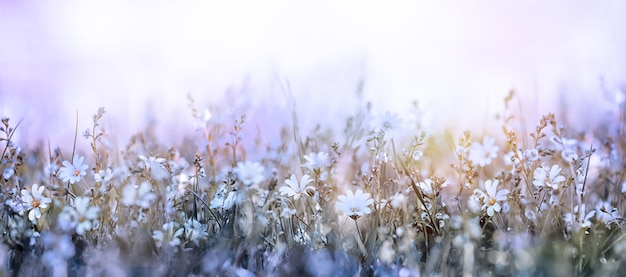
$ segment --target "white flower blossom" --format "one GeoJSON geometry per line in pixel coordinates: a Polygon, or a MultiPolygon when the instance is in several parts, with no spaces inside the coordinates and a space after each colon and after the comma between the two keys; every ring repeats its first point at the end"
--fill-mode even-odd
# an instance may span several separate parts
{"type": "Polygon", "coordinates": [[[72,184],[74,184],[82,179],[87,173],[88,165],[84,164],[83,165],[84,157],[80,156],[75,156],[71,164],[69,161],[63,161],[63,165],[60,169],[59,177],[61,178],[63,182],[68,182],[68,181],[72,184]]]}
{"type": "Polygon", "coordinates": [[[553,165],[548,172],[544,167],[539,167],[535,170],[533,175],[534,177],[533,184],[537,187],[545,187],[550,188],[554,190],[558,189],[559,185],[567,179],[563,175],[559,175],[562,169],[557,165],[553,165]]]}
{"type": "Polygon", "coordinates": [[[328,153],[323,152],[320,152],[316,153],[311,153],[302,157],[307,161],[301,166],[307,168],[310,170],[321,169],[327,167],[329,164],[329,160],[328,153]]]}
{"type": "Polygon", "coordinates": [[[497,212],[501,212],[501,207],[500,202],[507,200],[508,190],[504,189],[499,191],[497,189],[499,182],[498,180],[493,181],[488,179],[484,184],[486,190],[484,191],[477,189],[474,191],[481,201],[483,205],[482,205],[481,209],[487,211],[487,215],[491,217],[497,212]]]}
{"type": "Polygon", "coordinates": [[[22,196],[22,208],[21,215],[26,212],[28,212],[28,217],[31,222],[36,223],[37,219],[41,217],[43,211],[47,210],[49,208],[48,204],[52,203],[51,199],[44,196],[43,193],[45,191],[45,187],[37,184],[33,184],[31,188],[32,191],[29,191],[23,188],[21,192],[22,196]]]}
{"type": "Polygon", "coordinates": [[[354,194],[351,190],[347,190],[346,195],[339,195],[337,204],[336,202],[336,207],[343,211],[348,216],[355,220],[358,218],[371,212],[369,205],[373,204],[374,202],[369,193],[365,193],[359,188],[354,194]]]}
{"type": "Polygon", "coordinates": [[[76,197],[73,201],[73,205],[65,206],[58,218],[59,224],[63,230],[69,230],[74,229],[78,235],[83,235],[87,231],[92,230],[94,223],[93,221],[97,219],[99,207],[89,206],[90,198],[88,197],[76,197]]]}
{"type": "Polygon", "coordinates": [[[303,195],[307,194],[309,192],[314,192],[316,188],[307,184],[313,182],[309,175],[304,175],[301,179],[299,183],[295,175],[291,175],[290,179],[285,180],[285,184],[279,190],[282,195],[286,195],[293,198],[297,200],[303,195]]]}

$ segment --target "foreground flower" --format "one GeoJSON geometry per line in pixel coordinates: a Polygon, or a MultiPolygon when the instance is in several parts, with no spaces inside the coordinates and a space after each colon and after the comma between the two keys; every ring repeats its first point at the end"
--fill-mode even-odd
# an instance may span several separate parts
{"type": "Polygon", "coordinates": [[[309,169],[310,170],[320,169],[328,166],[329,162],[328,157],[328,153],[323,152],[319,152],[317,153],[310,153],[309,155],[305,155],[304,158],[306,161],[302,166],[309,169]]]}
{"type": "Polygon", "coordinates": [[[291,175],[290,179],[285,180],[285,184],[279,190],[282,195],[286,195],[292,197],[297,201],[301,196],[305,194],[309,191],[315,191],[315,187],[307,185],[313,181],[309,175],[304,175],[299,183],[295,175],[291,175]]]}
{"type": "Polygon", "coordinates": [[[359,188],[354,194],[351,190],[346,191],[346,195],[339,195],[338,198],[339,201],[336,203],[336,207],[343,211],[348,216],[355,220],[364,215],[368,214],[372,211],[369,207],[374,201],[369,193],[365,193],[359,188]]]}
{"type": "Polygon", "coordinates": [[[488,179],[484,184],[485,188],[485,192],[477,188],[474,192],[479,198],[483,204],[481,209],[487,211],[487,215],[491,217],[497,212],[501,212],[501,207],[500,202],[505,201],[509,192],[505,189],[498,191],[497,188],[499,181],[497,180],[493,181],[488,179]]]}
{"type": "Polygon", "coordinates": [[[161,248],[163,244],[167,244],[172,247],[178,246],[181,242],[179,238],[184,232],[184,228],[178,228],[179,224],[175,222],[171,222],[163,224],[162,229],[164,231],[158,230],[153,231],[153,238],[157,247],[157,248],[161,248]]]}
{"type": "Polygon", "coordinates": [[[28,212],[28,217],[31,222],[36,223],[36,220],[40,218],[42,214],[42,211],[48,209],[48,204],[52,202],[51,199],[44,196],[43,193],[45,191],[45,187],[37,184],[33,184],[31,190],[33,191],[31,192],[25,189],[21,189],[22,199],[22,210],[20,214],[22,216],[24,212],[28,212]]]}
{"type": "Polygon", "coordinates": [[[559,185],[567,179],[564,176],[560,175],[561,169],[558,165],[553,165],[548,172],[544,167],[539,167],[535,170],[533,175],[534,177],[533,184],[537,187],[547,187],[555,190],[558,189],[559,185]]]}
{"type": "Polygon", "coordinates": [[[63,167],[60,168],[60,173],[59,177],[61,178],[63,182],[70,182],[70,184],[74,184],[82,179],[87,173],[88,165],[84,164],[83,165],[84,157],[80,156],[75,156],[71,164],[69,161],[63,161],[63,167]]]}
{"type": "Polygon", "coordinates": [[[482,167],[489,165],[493,159],[497,157],[497,152],[499,148],[495,143],[495,139],[490,137],[483,137],[483,143],[476,143],[472,144],[470,152],[469,159],[479,166],[482,167]]]}
{"type": "Polygon", "coordinates": [[[89,206],[90,198],[88,197],[76,197],[73,202],[73,205],[69,205],[64,207],[61,213],[58,218],[59,224],[63,229],[68,230],[75,229],[77,235],[82,235],[93,228],[93,220],[96,220],[99,209],[99,207],[89,206]]]}
{"type": "Polygon", "coordinates": [[[258,162],[251,162],[245,161],[247,162],[240,162],[237,166],[234,171],[239,179],[244,185],[249,186],[257,184],[263,182],[265,178],[263,174],[264,170],[265,170],[263,166],[258,162]]]}

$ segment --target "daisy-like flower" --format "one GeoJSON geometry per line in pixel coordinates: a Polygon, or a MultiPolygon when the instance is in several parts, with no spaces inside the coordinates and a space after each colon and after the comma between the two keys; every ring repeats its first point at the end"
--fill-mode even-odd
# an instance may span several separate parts
{"type": "Polygon", "coordinates": [[[377,133],[382,131],[386,133],[391,133],[398,132],[402,130],[401,126],[403,121],[399,117],[398,113],[391,113],[387,110],[385,113],[380,115],[374,122],[374,129],[377,133]]]}
{"type": "Polygon", "coordinates": [[[169,246],[174,247],[180,245],[181,242],[179,237],[183,234],[185,228],[180,228],[178,223],[172,221],[172,222],[165,223],[162,227],[162,231],[160,230],[153,230],[153,238],[157,247],[157,248],[161,248],[163,244],[167,243],[169,246]]]}
{"type": "Polygon", "coordinates": [[[285,184],[279,190],[282,195],[286,195],[293,198],[297,200],[303,195],[308,193],[309,191],[314,192],[316,188],[307,184],[311,183],[314,180],[308,175],[304,175],[299,183],[295,175],[291,175],[290,179],[285,179],[285,184]]]}
{"type": "Polygon", "coordinates": [[[44,211],[49,207],[48,204],[52,202],[51,199],[44,196],[43,193],[45,191],[45,187],[37,184],[33,184],[31,188],[32,192],[25,189],[21,189],[22,199],[22,209],[19,215],[23,215],[24,212],[28,212],[28,217],[31,222],[36,223],[36,220],[40,218],[43,210],[44,211]]]}
{"type": "Polygon", "coordinates": [[[323,152],[319,152],[317,153],[310,153],[309,155],[305,155],[304,158],[307,161],[301,166],[307,168],[310,170],[320,169],[328,166],[329,164],[328,153],[323,152]]]}
{"type": "Polygon", "coordinates": [[[68,230],[74,229],[78,235],[82,235],[93,228],[93,221],[97,219],[97,215],[99,210],[99,207],[89,206],[90,198],[88,197],[76,197],[73,202],[73,205],[69,205],[64,207],[61,213],[58,218],[59,224],[63,229],[68,230]]]}
{"type": "Polygon", "coordinates": [[[59,177],[65,182],[69,181],[71,185],[74,184],[82,179],[87,173],[88,165],[84,164],[83,165],[84,157],[80,156],[75,156],[71,164],[69,161],[63,161],[63,167],[60,168],[60,173],[59,177]]]}
{"type": "Polygon", "coordinates": [[[505,189],[498,191],[497,188],[499,181],[497,180],[493,181],[488,179],[484,184],[485,188],[485,192],[477,188],[474,192],[479,198],[483,205],[482,206],[481,210],[486,210],[489,217],[493,216],[496,212],[500,212],[502,207],[501,208],[500,202],[505,201],[509,192],[505,189]]]}
{"type": "Polygon", "coordinates": [[[122,203],[128,206],[136,205],[145,208],[149,208],[151,201],[156,199],[156,194],[152,192],[152,186],[149,182],[145,181],[138,186],[130,184],[124,187],[122,193],[122,203]]]}
{"type": "Polygon", "coordinates": [[[469,158],[475,164],[481,167],[484,167],[491,164],[492,160],[496,158],[499,147],[495,143],[495,139],[490,137],[484,137],[482,143],[473,143],[470,149],[470,153],[469,158]]]}
{"type": "Polygon", "coordinates": [[[374,201],[369,193],[365,193],[359,188],[354,194],[351,190],[346,191],[346,195],[339,195],[338,198],[339,201],[336,203],[336,207],[343,211],[348,216],[355,220],[364,215],[369,214],[372,210],[368,207],[375,202],[374,201]]]}
{"type": "Polygon", "coordinates": [[[251,162],[247,161],[245,162],[239,162],[237,166],[234,170],[235,173],[239,179],[244,185],[249,186],[255,185],[264,181],[265,179],[264,174],[264,167],[258,162],[251,162]]]}
{"type": "Polygon", "coordinates": [[[563,170],[557,165],[553,165],[548,172],[544,167],[539,167],[535,170],[533,175],[534,177],[533,184],[537,187],[545,187],[550,188],[555,190],[558,189],[559,185],[567,179],[563,176],[558,174],[563,170]]]}

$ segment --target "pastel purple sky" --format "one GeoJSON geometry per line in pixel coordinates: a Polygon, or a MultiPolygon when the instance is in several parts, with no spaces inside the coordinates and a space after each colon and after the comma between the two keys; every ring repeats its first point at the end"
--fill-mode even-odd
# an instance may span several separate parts
{"type": "Polygon", "coordinates": [[[107,109],[107,120],[120,136],[122,144],[129,133],[140,129],[150,116],[157,121],[166,134],[194,130],[186,98],[188,93],[196,97],[198,107],[223,106],[226,101],[238,103],[233,111],[246,110],[253,125],[272,130],[282,122],[288,123],[294,102],[303,124],[309,128],[314,121],[334,122],[355,110],[358,103],[355,93],[359,80],[364,79],[363,97],[373,102],[376,113],[387,110],[406,113],[411,100],[419,100],[426,113],[424,124],[429,129],[438,130],[442,127],[463,128],[497,128],[483,123],[501,107],[501,100],[512,87],[521,93],[526,118],[533,122],[542,114],[567,104],[580,128],[590,127],[613,109],[617,93],[626,87],[626,1],[520,1],[516,4],[499,1],[417,1],[405,2],[365,1],[23,1],[0,0],[0,115],[23,120],[19,139],[28,143],[43,137],[65,148],[71,145],[76,109],[80,118],[80,132],[89,126],[90,116],[102,105],[107,109]],[[233,91],[245,91],[245,97],[234,98],[233,91]],[[288,81],[291,88],[290,93],[280,88],[288,81]]]}

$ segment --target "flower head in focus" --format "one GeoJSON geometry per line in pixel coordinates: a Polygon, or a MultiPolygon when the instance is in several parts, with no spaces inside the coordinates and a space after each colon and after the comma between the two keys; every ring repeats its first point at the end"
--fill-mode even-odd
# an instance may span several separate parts
{"type": "Polygon", "coordinates": [[[63,161],[63,167],[60,168],[60,173],[59,177],[65,182],[70,182],[70,184],[74,184],[82,179],[87,173],[88,165],[84,164],[83,165],[84,157],[80,156],[75,156],[71,164],[69,161],[63,161]]]}
{"type": "Polygon", "coordinates": [[[22,209],[20,214],[23,214],[24,212],[28,212],[28,217],[31,222],[36,223],[37,219],[41,217],[43,211],[47,210],[49,206],[47,205],[52,202],[51,199],[44,196],[43,193],[45,191],[45,187],[37,184],[33,184],[30,191],[23,189],[21,190],[22,198],[21,196],[22,204],[22,209]]]}
{"type": "Polygon", "coordinates": [[[487,215],[491,217],[496,213],[494,212],[500,212],[502,207],[499,202],[505,201],[509,192],[505,189],[497,191],[497,187],[500,181],[496,180],[494,181],[488,180],[484,182],[485,191],[478,189],[474,191],[482,203],[481,209],[487,211],[487,215]]]}

